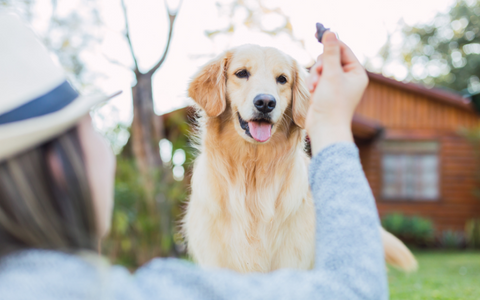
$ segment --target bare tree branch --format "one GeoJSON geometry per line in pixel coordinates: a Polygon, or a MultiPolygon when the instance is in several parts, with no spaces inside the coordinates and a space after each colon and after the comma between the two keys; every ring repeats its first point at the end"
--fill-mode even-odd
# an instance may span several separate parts
{"type": "Polygon", "coordinates": [[[103,57],[111,63],[117,65],[130,71],[132,71],[131,67],[129,67],[117,60],[113,59],[109,57],[104,53],[102,53],[103,57]]]}
{"type": "Polygon", "coordinates": [[[166,58],[170,45],[172,37],[173,31],[174,23],[178,14],[178,10],[179,10],[181,5],[182,5],[183,0],[180,0],[177,10],[174,13],[167,4],[166,1],[164,1],[169,18],[169,32],[166,47],[162,56],[155,66],[147,72],[150,74],[152,74],[162,65],[166,58]]]}
{"type": "Polygon", "coordinates": [[[171,8],[171,6],[170,8],[167,2],[167,0],[164,0],[164,4],[166,8],[167,12],[169,15],[169,16],[173,15],[177,15],[180,8],[182,4],[183,0],[179,0],[178,5],[176,8],[177,9],[173,12],[171,8]]]}
{"type": "Polygon", "coordinates": [[[125,35],[127,39],[132,57],[134,62],[135,67],[134,70],[135,73],[139,72],[139,69],[137,60],[134,52],[133,47],[130,36],[129,24],[127,15],[127,11],[125,3],[125,0],[121,0],[122,7],[124,15],[125,23],[125,31],[126,29],[125,35]]]}

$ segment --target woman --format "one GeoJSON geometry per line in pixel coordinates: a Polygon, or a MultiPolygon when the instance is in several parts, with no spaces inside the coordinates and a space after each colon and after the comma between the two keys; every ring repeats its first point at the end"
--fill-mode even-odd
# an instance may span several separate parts
{"type": "Polygon", "coordinates": [[[310,271],[281,270],[267,274],[242,275],[228,270],[203,270],[187,262],[173,259],[156,259],[141,268],[132,277],[125,268],[110,266],[94,253],[98,240],[108,232],[113,203],[114,157],[104,139],[94,131],[88,112],[93,104],[104,101],[106,97],[88,98],[78,97],[65,80],[63,74],[51,61],[47,52],[16,16],[0,12],[0,299],[261,299],[388,299],[388,294],[383,253],[378,230],[379,222],[372,194],[363,173],[350,128],[351,118],[367,84],[366,73],[349,48],[328,31],[323,37],[324,53],[312,69],[308,84],[312,95],[306,126],[311,139],[313,156],[310,168],[310,182],[317,209],[317,251],[315,268],[310,271]]]}

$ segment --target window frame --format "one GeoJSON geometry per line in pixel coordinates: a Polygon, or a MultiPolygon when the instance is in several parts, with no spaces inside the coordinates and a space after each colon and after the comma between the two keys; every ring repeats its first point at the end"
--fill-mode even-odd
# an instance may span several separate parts
{"type": "Polygon", "coordinates": [[[433,139],[426,139],[392,138],[390,139],[383,139],[377,144],[379,156],[379,162],[378,167],[380,176],[379,177],[379,194],[381,202],[386,203],[407,203],[412,204],[416,203],[421,204],[437,204],[442,202],[442,166],[441,143],[439,139],[431,138],[433,139]],[[406,154],[406,153],[414,155],[425,154],[435,154],[437,157],[437,173],[438,177],[437,188],[437,196],[434,198],[409,198],[397,196],[398,197],[384,197],[384,179],[383,158],[385,154],[406,154]],[[383,145],[386,142],[413,143],[430,142],[438,144],[435,151],[407,151],[396,150],[398,151],[385,150],[383,145]]]}

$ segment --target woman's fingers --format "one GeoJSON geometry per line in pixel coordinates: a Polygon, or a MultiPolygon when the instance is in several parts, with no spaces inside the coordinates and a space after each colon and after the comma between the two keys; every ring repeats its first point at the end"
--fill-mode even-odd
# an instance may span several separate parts
{"type": "MultiPolygon", "coordinates": [[[[343,72],[348,73],[352,71],[364,71],[363,67],[351,49],[342,41],[338,40],[338,42],[340,49],[340,59],[343,72]]],[[[317,61],[314,66],[310,70],[310,74],[307,80],[307,86],[310,92],[313,93],[316,87],[324,69],[324,62],[325,58],[324,54],[318,55],[317,61]]],[[[331,39],[335,42],[334,38],[331,39]]]]}
{"type": "Polygon", "coordinates": [[[309,77],[308,75],[307,82],[307,86],[310,92],[311,92],[312,94],[315,89],[319,79],[322,73],[323,67],[322,59],[322,55],[320,55],[317,60],[317,61],[314,66],[311,67],[309,77]]]}
{"type": "Polygon", "coordinates": [[[323,57],[321,56],[319,56],[319,60],[318,58],[317,62],[315,66],[315,70],[317,74],[318,73],[320,76],[323,69],[323,57]]]}
{"type": "Polygon", "coordinates": [[[328,74],[333,74],[341,72],[342,65],[341,63],[342,59],[341,57],[342,52],[340,46],[341,44],[334,32],[328,31],[323,35],[322,42],[324,45],[323,60],[324,72],[328,74]]]}
{"type": "Polygon", "coordinates": [[[358,82],[366,86],[368,83],[368,77],[365,69],[359,61],[353,52],[345,43],[341,42],[342,56],[341,54],[342,60],[342,64],[343,70],[345,74],[349,74],[357,78],[357,82],[358,82]]]}
{"type": "Polygon", "coordinates": [[[314,92],[319,78],[317,74],[312,74],[308,77],[307,82],[307,86],[310,93],[312,93],[314,92]]]}
{"type": "Polygon", "coordinates": [[[355,69],[359,68],[363,69],[363,67],[353,52],[344,42],[340,41],[341,57],[341,61],[344,72],[349,72],[355,69]]]}

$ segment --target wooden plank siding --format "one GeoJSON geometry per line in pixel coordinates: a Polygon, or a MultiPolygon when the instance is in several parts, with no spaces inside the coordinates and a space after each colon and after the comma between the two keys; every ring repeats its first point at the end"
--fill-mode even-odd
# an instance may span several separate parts
{"type": "Polygon", "coordinates": [[[379,82],[371,81],[356,111],[358,115],[365,117],[378,122],[389,129],[411,129],[416,131],[424,129],[443,130],[449,130],[455,132],[462,126],[467,127],[475,126],[480,124],[478,116],[475,112],[458,107],[453,106],[422,95],[418,95],[413,92],[403,90],[385,85],[379,82]]]}
{"type": "Polygon", "coordinates": [[[480,200],[474,194],[475,189],[480,185],[477,176],[479,165],[472,146],[466,139],[459,134],[459,128],[471,128],[480,125],[479,116],[472,110],[460,105],[456,106],[444,101],[440,101],[427,93],[417,93],[411,89],[404,89],[400,84],[392,85],[371,78],[369,85],[355,113],[360,116],[383,125],[383,132],[379,137],[369,142],[358,142],[362,164],[376,200],[378,209],[381,216],[394,212],[400,212],[409,215],[417,215],[431,219],[439,231],[450,229],[455,230],[463,230],[468,219],[480,216],[480,200]],[[397,201],[382,199],[381,150],[379,144],[384,140],[427,141],[437,141],[439,145],[439,185],[440,197],[435,201],[397,201]]]}

